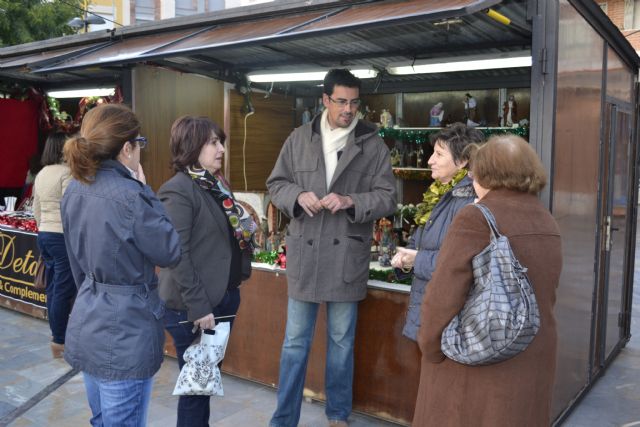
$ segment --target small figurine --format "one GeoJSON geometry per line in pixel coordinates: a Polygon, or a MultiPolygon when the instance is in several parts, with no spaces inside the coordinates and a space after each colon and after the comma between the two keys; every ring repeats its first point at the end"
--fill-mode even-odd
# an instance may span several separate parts
{"type": "Polygon", "coordinates": [[[518,123],[517,114],[517,104],[514,95],[510,95],[508,101],[505,101],[503,105],[503,118],[504,126],[508,127],[512,127],[514,123],[518,123]]]}
{"type": "Polygon", "coordinates": [[[309,107],[305,107],[305,108],[302,114],[302,124],[305,124],[311,121],[311,113],[309,107]]]}
{"type": "Polygon", "coordinates": [[[397,167],[401,166],[402,162],[402,156],[398,149],[395,147],[390,150],[390,157],[392,166],[397,167]]]}
{"type": "Polygon", "coordinates": [[[368,105],[365,105],[364,108],[359,109],[357,113],[356,112],[356,117],[360,120],[370,120],[370,116],[372,113],[368,105]]]}
{"type": "Polygon", "coordinates": [[[438,103],[434,105],[430,111],[430,126],[433,127],[437,127],[441,126],[441,123],[444,116],[443,104],[442,102],[438,102],[438,103]]]}
{"type": "Polygon", "coordinates": [[[425,158],[425,154],[423,149],[422,144],[418,144],[418,147],[416,155],[416,168],[424,168],[425,166],[425,161],[424,163],[425,158]]]}
{"type": "Polygon", "coordinates": [[[465,111],[466,119],[473,122],[477,122],[477,103],[474,97],[468,93],[465,93],[465,101],[463,101],[465,107],[465,111]]]}
{"type": "Polygon", "coordinates": [[[391,128],[393,125],[393,119],[391,113],[386,109],[382,109],[382,114],[381,112],[380,119],[381,127],[386,128],[391,128]]]}

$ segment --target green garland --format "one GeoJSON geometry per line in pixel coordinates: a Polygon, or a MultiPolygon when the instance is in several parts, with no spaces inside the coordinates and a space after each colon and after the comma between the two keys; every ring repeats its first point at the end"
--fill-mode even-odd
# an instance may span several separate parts
{"type": "Polygon", "coordinates": [[[275,264],[278,254],[278,252],[274,250],[272,251],[271,251],[254,252],[253,257],[253,261],[256,262],[270,264],[275,264]]]}
{"type": "Polygon", "coordinates": [[[395,275],[394,270],[383,270],[369,269],[369,279],[373,280],[377,280],[389,283],[394,283],[398,284],[411,285],[412,278],[410,277],[401,280],[397,279],[395,275]]]}
{"type": "Polygon", "coordinates": [[[406,180],[429,180],[431,177],[431,171],[424,169],[413,169],[397,168],[393,167],[393,174],[397,177],[406,180]]]}
{"type": "MultiPolygon", "coordinates": [[[[398,280],[395,276],[393,270],[380,270],[370,269],[369,274],[369,279],[382,281],[390,283],[394,283],[410,285],[411,283],[411,277],[403,280],[398,280]]],[[[253,253],[253,261],[256,262],[274,265],[278,255],[277,251],[263,251],[253,253]]]]}
{"type": "MultiPolygon", "coordinates": [[[[430,135],[441,130],[439,129],[406,129],[380,128],[378,134],[379,132],[380,137],[406,141],[418,144],[421,144],[429,141],[430,135]]],[[[529,130],[528,126],[523,126],[516,128],[487,128],[477,129],[485,135],[485,138],[498,134],[513,134],[528,140],[529,130]]]]}

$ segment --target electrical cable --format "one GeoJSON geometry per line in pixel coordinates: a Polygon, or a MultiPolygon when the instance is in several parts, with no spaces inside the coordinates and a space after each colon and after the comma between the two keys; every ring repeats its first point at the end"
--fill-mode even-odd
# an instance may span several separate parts
{"type": "Polygon", "coordinates": [[[242,153],[243,163],[243,168],[244,188],[244,192],[248,191],[248,188],[246,172],[246,153],[247,127],[247,121],[248,117],[254,114],[254,111],[250,111],[245,115],[244,120],[244,133],[242,153]]]}

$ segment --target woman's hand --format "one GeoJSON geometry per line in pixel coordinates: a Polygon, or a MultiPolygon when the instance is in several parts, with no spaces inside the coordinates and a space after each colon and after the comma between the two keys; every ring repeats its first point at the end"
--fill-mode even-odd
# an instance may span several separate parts
{"type": "Polygon", "coordinates": [[[144,184],[146,184],[146,178],[144,174],[143,169],[141,164],[138,164],[138,169],[136,175],[137,175],[137,179],[144,184]]]}
{"type": "Polygon", "coordinates": [[[393,258],[391,262],[392,266],[396,268],[409,269],[413,267],[415,263],[415,259],[417,254],[417,250],[404,248],[405,247],[398,247],[396,253],[393,258]]]}
{"type": "Polygon", "coordinates": [[[215,319],[214,315],[211,313],[201,318],[194,321],[194,327],[198,327],[204,330],[207,329],[209,330],[214,329],[215,325],[215,319]]]}

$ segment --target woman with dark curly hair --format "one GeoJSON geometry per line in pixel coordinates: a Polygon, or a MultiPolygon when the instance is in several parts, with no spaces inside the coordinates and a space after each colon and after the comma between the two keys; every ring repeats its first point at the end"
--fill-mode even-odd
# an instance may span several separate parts
{"type": "Polygon", "coordinates": [[[415,341],[420,323],[420,309],[426,286],[432,275],[441,244],[456,213],[466,205],[473,202],[476,196],[472,186],[472,181],[467,175],[469,155],[466,149],[470,144],[482,142],[484,138],[482,133],[461,123],[456,123],[432,136],[431,141],[434,151],[428,162],[434,181],[424,194],[423,202],[418,205],[415,220],[418,227],[410,239],[406,248],[400,247],[392,260],[392,265],[398,269],[413,273],[409,305],[403,335],[415,341]]]}

